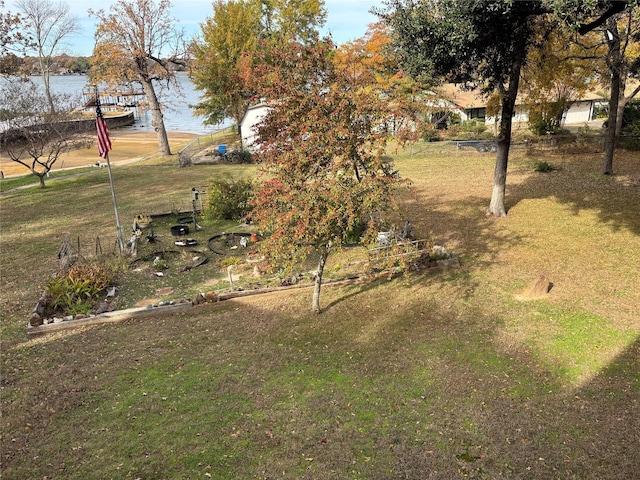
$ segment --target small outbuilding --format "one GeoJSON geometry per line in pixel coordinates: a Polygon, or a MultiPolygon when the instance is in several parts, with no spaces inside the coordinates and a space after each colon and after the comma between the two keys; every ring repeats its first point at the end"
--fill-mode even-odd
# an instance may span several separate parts
{"type": "Polygon", "coordinates": [[[240,127],[242,145],[243,149],[252,150],[257,137],[257,128],[258,126],[270,111],[270,107],[265,103],[259,103],[248,108],[241,122],[240,127]]]}

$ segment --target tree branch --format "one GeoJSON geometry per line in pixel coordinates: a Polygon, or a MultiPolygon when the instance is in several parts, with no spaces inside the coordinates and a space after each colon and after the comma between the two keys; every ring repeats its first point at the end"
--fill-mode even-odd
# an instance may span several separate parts
{"type": "Polygon", "coordinates": [[[613,1],[610,8],[607,10],[599,17],[595,20],[589,23],[581,25],[578,30],[581,35],[585,34],[604,24],[608,19],[614,15],[623,11],[628,5],[628,0],[622,1],[613,1]]]}
{"type": "Polygon", "coordinates": [[[626,99],[628,101],[632,99],[639,93],[640,93],[640,85],[638,85],[631,93],[626,99]]]}

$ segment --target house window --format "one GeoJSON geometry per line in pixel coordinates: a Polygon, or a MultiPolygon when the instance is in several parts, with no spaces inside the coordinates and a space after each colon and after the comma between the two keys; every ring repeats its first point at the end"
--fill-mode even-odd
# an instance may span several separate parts
{"type": "Polygon", "coordinates": [[[468,110],[468,118],[471,119],[479,119],[484,120],[486,116],[486,108],[473,108],[468,110]]]}

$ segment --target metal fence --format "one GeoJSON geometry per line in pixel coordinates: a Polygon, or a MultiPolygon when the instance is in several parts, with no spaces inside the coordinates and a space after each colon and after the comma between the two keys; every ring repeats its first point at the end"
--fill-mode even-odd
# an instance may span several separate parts
{"type": "MultiPolygon", "coordinates": [[[[547,149],[552,149],[566,147],[582,147],[586,146],[598,148],[602,151],[604,150],[605,138],[603,135],[555,135],[553,136],[543,137],[520,141],[511,141],[511,148],[522,148],[526,150],[547,149]]],[[[426,152],[432,152],[439,149],[443,150],[453,148],[460,150],[475,150],[482,153],[489,152],[495,152],[497,144],[495,140],[487,139],[479,139],[477,140],[458,140],[427,142],[420,142],[412,145],[410,149],[412,156],[418,154],[426,152]]],[[[618,139],[617,148],[635,151],[640,151],[640,136],[621,135],[618,139]]]]}
{"type": "Polygon", "coordinates": [[[204,135],[199,136],[190,141],[189,143],[178,152],[180,166],[186,166],[191,165],[193,156],[204,149],[216,143],[215,136],[228,129],[228,127],[224,127],[204,135]]]}

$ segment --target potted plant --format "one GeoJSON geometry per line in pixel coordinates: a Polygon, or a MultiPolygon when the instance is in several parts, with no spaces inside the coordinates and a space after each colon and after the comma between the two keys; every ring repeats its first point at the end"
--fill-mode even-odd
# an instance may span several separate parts
{"type": "Polygon", "coordinates": [[[148,215],[140,214],[135,217],[135,224],[140,228],[147,228],[150,224],[152,221],[150,215],[148,215]]]}

